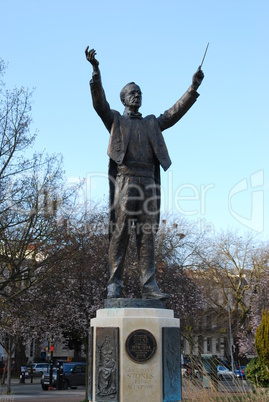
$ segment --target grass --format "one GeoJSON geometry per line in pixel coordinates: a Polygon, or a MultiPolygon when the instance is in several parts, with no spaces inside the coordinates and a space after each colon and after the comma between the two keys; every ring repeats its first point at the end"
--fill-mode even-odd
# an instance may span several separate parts
{"type": "Polygon", "coordinates": [[[252,390],[249,386],[246,381],[238,380],[234,381],[236,386],[232,390],[226,381],[222,381],[217,384],[210,383],[210,388],[203,388],[201,383],[194,384],[189,380],[183,379],[182,402],[269,402],[269,390],[261,389],[252,390]]]}

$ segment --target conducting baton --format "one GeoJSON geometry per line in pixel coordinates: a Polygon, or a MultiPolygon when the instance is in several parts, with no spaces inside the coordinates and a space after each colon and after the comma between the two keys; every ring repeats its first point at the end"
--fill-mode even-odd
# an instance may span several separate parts
{"type": "Polygon", "coordinates": [[[209,41],[206,47],[205,52],[206,53],[204,53],[202,61],[199,67],[200,70],[202,66],[207,52],[209,45],[209,41]]]}

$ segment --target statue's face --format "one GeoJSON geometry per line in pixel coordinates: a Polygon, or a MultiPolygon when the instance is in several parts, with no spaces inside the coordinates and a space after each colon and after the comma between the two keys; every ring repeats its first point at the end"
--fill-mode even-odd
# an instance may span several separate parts
{"type": "Polygon", "coordinates": [[[138,86],[134,84],[130,84],[127,89],[126,91],[125,98],[125,103],[124,101],[125,106],[134,109],[139,109],[142,103],[142,94],[140,89],[139,86],[138,86]]]}

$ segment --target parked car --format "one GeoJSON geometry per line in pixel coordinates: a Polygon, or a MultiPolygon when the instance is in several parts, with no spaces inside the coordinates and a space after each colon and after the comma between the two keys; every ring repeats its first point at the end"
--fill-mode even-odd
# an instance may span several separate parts
{"type": "MultiPolygon", "coordinates": [[[[85,385],[86,371],[86,363],[81,362],[79,363],[75,363],[73,367],[67,366],[65,368],[65,363],[64,366],[64,380],[65,388],[66,390],[69,386],[71,388],[75,388],[80,385],[85,385]]],[[[71,364],[73,363],[68,363],[71,364]]]]}
{"type": "MultiPolygon", "coordinates": [[[[85,385],[86,373],[86,362],[63,362],[63,379],[64,383],[63,385],[64,389],[73,388],[73,389],[81,385],[85,385]]],[[[43,374],[41,381],[41,385],[43,390],[48,390],[50,383],[50,372],[43,374]]],[[[55,366],[53,369],[53,373],[52,386],[55,387],[57,386],[57,369],[55,366]]]]}
{"type": "Polygon", "coordinates": [[[28,372],[32,372],[30,371],[32,370],[34,376],[41,376],[45,373],[48,373],[49,371],[50,366],[49,363],[32,363],[30,367],[28,368],[28,372]]]}
{"type": "Polygon", "coordinates": [[[232,371],[231,371],[227,368],[223,366],[219,365],[217,367],[217,375],[220,380],[229,379],[233,379],[234,377],[234,375],[232,371]]]}
{"type": "MultiPolygon", "coordinates": [[[[50,371],[48,371],[48,373],[43,374],[41,380],[41,386],[43,390],[48,390],[48,389],[50,385],[50,371]]],[[[57,368],[55,367],[53,367],[52,378],[52,386],[55,388],[57,385],[57,368]]]]}
{"type": "Polygon", "coordinates": [[[245,367],[247,366],[242,366],[234,370],[234,375],[235,373],[236,378],[244,379],[246,378],[245,375],[245,367]]]}

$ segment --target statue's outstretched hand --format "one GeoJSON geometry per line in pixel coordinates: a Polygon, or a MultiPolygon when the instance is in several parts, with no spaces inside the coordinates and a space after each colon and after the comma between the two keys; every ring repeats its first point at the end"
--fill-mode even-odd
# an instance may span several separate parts
{"type": "Polygon", "coordinates": [[[198,89],[198,88],[201,84],[203,80],[204,76],[204,74],[202,70],[201,71],[201,67],[199,67],[195,73],[192,78],[192,86],[195,90],[198,89]]]}
{"type": "Polygon", "coordinates": [[[91,63],[94,68],[97,68],[99,64],[98,60],[95,58],[96,54],[96,51],[93,49],[89,50],[89,46],[88,45],[85,51],[86,59],[91,63]]]}

